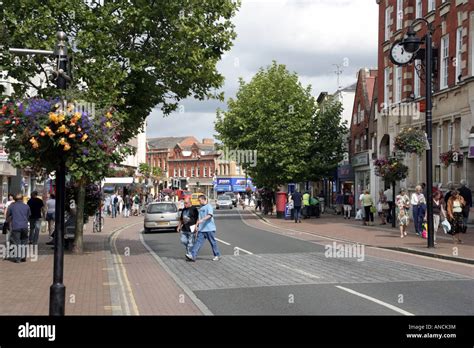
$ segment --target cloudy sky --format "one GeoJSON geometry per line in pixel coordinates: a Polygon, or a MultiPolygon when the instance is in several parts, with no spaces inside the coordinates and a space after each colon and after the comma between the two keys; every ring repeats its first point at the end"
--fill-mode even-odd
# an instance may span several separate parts
{"type": "MultiPolygon", "coordinates": [[[[268,66],[274,60],[281,64],[285,64],[289,70],[297,73],[304,85],[311,84],[314,96],[324,91],[333,92],[337,89],[336,63],[344,70],[340,77],[340,85],[345,86],[356,81],[356,72],[363,67],[375,67],[377,62],[378,8],[375,0],[242,0],[242,6],[234,21],[236,26],[237,38],[231,51],[227,52],[218,65],[219,71],[224,75],[226,80],[223,89],[226,99],[235,96],[238,86],[238,78],[243,77],[245,81],[249,81],[259,68],[268,66]]],[[[218,107],[225,109],[227,104],[214,101],[198,101],[191,99],[182,102],[181,110],[165,118],[158,108],[147,118],[147,137],[195,135],[198,139],[206,137],[213,137],[216,111],[218,107]]]]}

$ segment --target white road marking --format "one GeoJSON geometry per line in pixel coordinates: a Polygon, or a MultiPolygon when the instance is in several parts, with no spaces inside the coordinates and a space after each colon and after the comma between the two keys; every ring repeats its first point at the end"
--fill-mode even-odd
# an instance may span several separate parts
{"type": "Polygon", "coordinates": [[[351,289],[340,286],[335,287],[350,293],[366,299],[383,306],[388,308],[394,311],[407,316],[414,316],[414,314],[404,310],[400,308],[390,304],[377,299],[372,297],[358,292],[351,289]]]}
{"type": "Polygon", "coordinates": [[[253,255],[253,253],[244,249],[243,249],[239,247],[237,247],[233,248],[244,252],[250,255],[253,255]]]}
{"type": "Polygon", "coordinates": [[[284,264],[276,262],[276,264],[280,266],[291,270],[295,272],[308,277],[313,278],[319,279],[320,277],[305,271],[295,268],[293,268],[284,264]]]}
{"type": "Polygon", "coordinates": [[[217,238],[215,238],[216,240],[226,245],[230,246],[231,244],[222,240],[221,240],[217,238]]]}

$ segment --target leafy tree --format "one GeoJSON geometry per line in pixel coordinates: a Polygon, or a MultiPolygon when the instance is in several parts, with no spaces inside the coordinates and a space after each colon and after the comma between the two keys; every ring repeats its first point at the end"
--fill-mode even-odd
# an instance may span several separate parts
{"type": "Polygon", "coordinates": [[[343,109],[342,104],[330,97],[329,99],[319,104],[315,117],[312,118],[310,128],[312,139],[307,156],[307,179],[316,181],[326,177],[331,177],[340,162],[343,158],[344,148],[344,138],[347,132],[346,122],[343,123],[341,116],[343,109]]]}
{"type": "MultiPolygon", "coordinates": [[[[213,97],[223,99],[222,94],[211,93],[223,84],[223,76],[216,70],[216,65],[224,52],[230,49],[235,33],[231,20],[241,3],[230,0],[215,1],[187,0],[182,2],[126,0],[83,1],[71,0],[3,0],[0,39],[0,65],[13,80],[14,98],[21,99],[34,95],[45,97],[58,96],[58,90],[48,79],[47,67],[55,64],[47,56],[14,56],[7,51],[9,47],[29,48],[53,50],[56,42],[56,32],[62,30],[68,34],[73,78],[70,88],[74,91],[80,91],[82,99],[94,105],[97,110],[106,110],[113,106],[115,111],[117,136],[114,140],[116,144],[122,145],[139,132],[152,109],[159,104],[165,115],[176,110],[181,100],[191,96],[200,100],[213,97]]],[[[101,151],[100,144],[96,151],[89,148],[91,155],[80,159],[68,169],[80,186],[78,198],[78,225],[81,221],[86,184],[101,178],[109,164],[114,161],[110,155],[118,152],[101,151]]],[[[76,250],[82,250],[82,224],[77,228],[76,250]]]]}
{"type": "Polygon", "coordinates": [[[218,110],[216,125],[217,137],[225,146],[236,149],[257,151],[257,162],[255,166],[250,163],[244,163],[243,167],[258,186],[272,188],[290,182],[298,182],[326,174],[342,154],[342,137],[335,137],[333,132],[341,130],[330,123],[339,123],[341,107],[336,104],[329,105],[324,111],[319,109],[315,99],[311,94],[311,86],[304,88],[299,81],[296,73],[290,73],[285,66],[275,62],[266,69],[260,69],[248,84],[240,79],[240,87],[235,98],[229,98],[227,111],[218,110]]]}
{"type": "Polygon", "coordinates": [[[124,116],[120,124],[123,143],[136,134],[153,108],[159,104],[166,115],[177,109],[180,100],[192,96],[200,100],[210,97],[223,98],[222,94],[214,95],[213,91],[221,86],[224,79],[215,66],[225,51],[229,50],[236,35],[231,20],[240,5],[239,1],[226,0],[216,1],[207,0],[165,1],[119,0],[89,1],[67,0],[3,0],[3,25],[1,38],[4,49],[0,64],[9,76],[17,80],[13,85],[16,96],[21,98],[33,92],[45,96],[58,94],[54,86],[48,81],[45,70],[49,59],[43,56],[26,56],[14,58],[7,50],[8,46],[54,50],[57,30],[62,30],[68,35],[73,59],[73,87],[84,91],[84,99],[102,108],[113,106],[124,116]],[[43,81],[43,86],[33,77],[40,76],[43,81]]]}

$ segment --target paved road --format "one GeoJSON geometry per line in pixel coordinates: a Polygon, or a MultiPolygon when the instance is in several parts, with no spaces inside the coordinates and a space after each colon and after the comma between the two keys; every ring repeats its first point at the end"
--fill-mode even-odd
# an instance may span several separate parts
{"type": "MultiPolygon", "coordinates": [[[[185,262],[184,247],[179,243],[178,234],[170,232],[146,234],[144,240],[170,269],[214,314],[223,315],[241,314],[248,315],[474,315],[474,280],[464,275],[359,254],[347,257],[327,257],[325,245],[296,239],[266,230],[249,227],[242,219],[241,212],[234,210],[216,211],[217,236],[223,258],[217,262],[212,261],[212,253],[208,243],[203,247],[196,263],[185,262]]],[[[247,219],[253,216],[244,215],[247,219]]]]}

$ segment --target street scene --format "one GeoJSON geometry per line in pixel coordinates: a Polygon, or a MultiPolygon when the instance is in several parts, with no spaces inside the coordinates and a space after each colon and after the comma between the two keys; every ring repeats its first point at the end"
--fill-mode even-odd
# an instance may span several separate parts
{"type": "MultiPolygon", "coordinates": [[[[474,219],[472,190],[474,186],[474,2],[466,0],[305,1],[268,0],[168,1],[3,0],[1,5],[0,50],[0,275],[0,316],[115,316],[124,317],[147,316],[246,316],[383,317],[465,317],[474,315],[474,219]]],[[[403,327],[402,341],[452,343],[458,339],[455,322],[445,321],[441,327],[403,327]]],[[[39,337],[28,323],[18,327],[18,338],[39,337]]]]}

